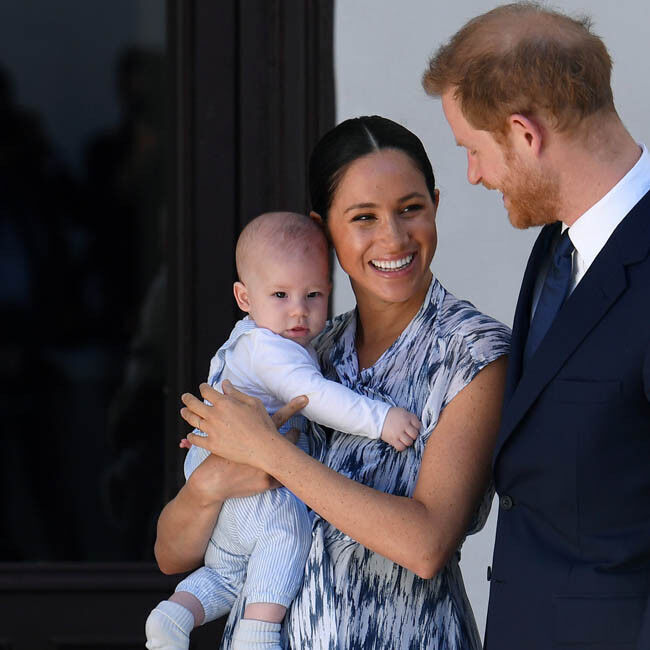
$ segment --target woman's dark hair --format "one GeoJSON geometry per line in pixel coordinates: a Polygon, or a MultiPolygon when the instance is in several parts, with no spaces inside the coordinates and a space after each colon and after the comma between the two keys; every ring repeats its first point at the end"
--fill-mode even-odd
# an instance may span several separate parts
{"type": "Polygon", "coordinates": [[[364,116],[344,121],[325,134],[315,146],[310,157],[309,166],[309,185],[312,210],[318,213],[325,222],[337,187],[348,166],[357,159],[382,149],[392,149],[400,151],[409,157],[423,175],[432,200],[434,200],[435,180],[431,165],[422,143],[417,136],[403,126],[391,120],[378,116],[364,116]]]}

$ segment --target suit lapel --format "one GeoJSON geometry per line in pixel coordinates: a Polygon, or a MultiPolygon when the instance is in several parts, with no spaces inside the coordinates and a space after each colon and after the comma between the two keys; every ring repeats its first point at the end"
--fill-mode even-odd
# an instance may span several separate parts
{"type": "Polygon", "coordinates": [[[548,254],[549,247],[561,229],[561,224],[558,222],[542,229],[535,242],[525,271],[517,303],[513,324],[513,335],[509,359],[504,400],[504,407],[508,404],[519,382],[521,375],[523,353],[530,324],[530,312],[536,279],[548,254]]]}
{"type": "Polygon", "coordinates": [[[558,224],[541,233],[537,243],[545,247],[537,253],[533,268],[533,253],[525,277],[514,326],[512,376],[509,368],[507,385],[511,390],[502,414],[502,421],[494,456],[494,460],[510,435],[542,391],[558,372],[567,359],[608,311],[627,287],[625,265],[641,260],[648,255],[650,222],[650,192],[635,207],[619,225],[563,307],[528,364],[525,372],[521,376],[521,359],[527,333],[531,297],[537,271],[546,250],[557,230],[558,224]],[[528,313],[519,313],[523,309],[528,313]]]}

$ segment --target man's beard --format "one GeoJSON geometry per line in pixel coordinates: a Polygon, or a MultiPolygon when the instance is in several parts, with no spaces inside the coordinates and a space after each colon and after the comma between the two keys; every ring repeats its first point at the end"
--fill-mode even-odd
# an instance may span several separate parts
{"type": "Polygon", "coordinates": [[[506,206],[509,218],[514,227],[521,229],[549,224],[558,220],[559,197],[559,180],[556,174],[543,174],[538,170],[525,167],[511,150],[506,150],[505,157],[508,170],[500,188],[507,202],[506,206]]]}

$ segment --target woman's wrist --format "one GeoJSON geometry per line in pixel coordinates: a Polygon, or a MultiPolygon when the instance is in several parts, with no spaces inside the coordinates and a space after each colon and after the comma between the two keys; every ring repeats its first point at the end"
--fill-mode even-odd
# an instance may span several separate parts
{"type": "Polygon", "coordinates": [[[283,435],[274,430],[268,437],[258,451],[257,458],[260,469],[282,482],[289,458],[292,451],[299,451],[297,446],[283,435]]]}

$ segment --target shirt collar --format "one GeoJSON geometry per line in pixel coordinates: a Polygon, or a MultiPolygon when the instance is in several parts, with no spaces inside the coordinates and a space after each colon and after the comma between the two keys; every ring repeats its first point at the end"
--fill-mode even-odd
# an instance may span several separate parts
{"type": "MultiPolygon", "coordinates": [[[[642,144],[640,158],[624,177],[603,197],[580,217],[569,229],[569,236],[577,251],[582,258],[586,267],[590,266],[618,225],[639,200],[650,190],[650,156],[646,147],[642,144]]],[[[567,228],[563,225],[562,232],[567,228]]]]}

